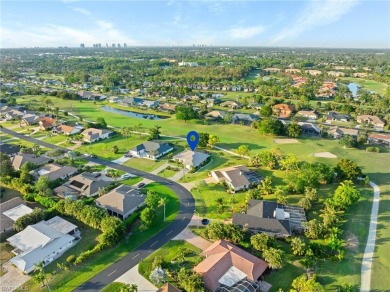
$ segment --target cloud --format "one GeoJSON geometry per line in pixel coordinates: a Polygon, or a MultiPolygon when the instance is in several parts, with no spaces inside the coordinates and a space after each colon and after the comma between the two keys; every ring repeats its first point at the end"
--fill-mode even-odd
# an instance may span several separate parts
{"type": "Polygon", "coordinates": [[[292,39],[297,37],[306,31],[314,28],[320,26],[324,26],[328,24],[332,23],[338,20],[347,13],[357,4],[357,0],[312,0],[301,15],[300,15],[296,21],[286,27],[272,38],[271,41],[272,44],[277,43],[283,40],[291,38],[292,39]]]}
{"type": "Polygon", "coordinates": [[[233,38],[242,39],[249,39],[265,31],[265,28],[262,26],[255,26],[251,27],[238,27],[228,30],[228,35],[233,38]]]}
{"type": "Polygon", "coordinates": [[[82,8],[76,7],[70,7],[73,11],[86,15],[90,16],[91,15],[91,11],[90,13],[89,11],[82,8]]]}
{"type": "Polygon", "coordinates": [[[100,26],[82,30],[67,26],[52,24],[43,24],[38,27],[28,27],[23,30],[19,29],[11,29],[3,27],[0,29],[1,41],[0,46],[4,48],[9,47],[46,47],[69,46],[79,46],[80,43],[84,43],[89,46],[95,43],[126,43],[129,45],[140,45],[137,41],[128,37],[115,28],[109,22],[101,22],[100,26]]]}

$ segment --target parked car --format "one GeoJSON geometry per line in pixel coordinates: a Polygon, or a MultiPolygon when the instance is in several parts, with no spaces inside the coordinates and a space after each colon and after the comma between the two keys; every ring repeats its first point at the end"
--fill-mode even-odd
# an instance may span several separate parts
{"type": "Polygon", "coordinates": [[[100,177],[102,174],[99,172],[95,172],[91,173],[93,174],[95,178],[100,177]]]}
{"type": "Polygon", "coordinates": [[[145,186],[145,183],[139,183],[138,186],[138,188],[143,188],[141,187],[145,186]]]}
{"type": "Polygon", "coordinates": [[[210,221],[208,220],[210,219],[203,218],[201,221],[202,225],[208,225],[210,221]]]}
{"type": "Polygon", "coordinates": [[[126,173],[122,175],[123,180],[124,179],[132,177],[132,175],[128,173],[126,173]]]}

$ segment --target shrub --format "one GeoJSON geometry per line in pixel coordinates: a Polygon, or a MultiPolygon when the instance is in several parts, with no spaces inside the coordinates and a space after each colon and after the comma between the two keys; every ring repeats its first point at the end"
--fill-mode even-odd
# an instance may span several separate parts
{"type": "Polygon", "coordinates": [[[70,264],[73,263],[74,263],[75,259],[76,261],[76,256],[75,255],[71,255],[66,258],[66,262],[70,264]]]}
{"type": "Polygon", "coordinates": [[[367,147],[366,150],[367,152],[371,152],[380,153],[380,148],[378,147],[367,147]]]}

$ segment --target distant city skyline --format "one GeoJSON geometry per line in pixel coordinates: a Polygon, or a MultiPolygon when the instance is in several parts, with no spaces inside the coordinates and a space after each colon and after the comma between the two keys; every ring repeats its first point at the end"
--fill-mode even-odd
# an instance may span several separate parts
{"type": "Polygon", "coordinates": [[[87,48],[100,43],[102,47],[115,45],[140,46],[191,46],[195,45],[214,46],[302,47],[335,48],[373,48],[390,49],[390,1],[331,0],[285,1],[248,1],[242,0],[234,1],[192,0],[148,1],[81,1],[73,0],[33,1],[14,1],[6,0],[1,2],[0,48],[42,47],[79,47],[83,43],[87,48]]]}

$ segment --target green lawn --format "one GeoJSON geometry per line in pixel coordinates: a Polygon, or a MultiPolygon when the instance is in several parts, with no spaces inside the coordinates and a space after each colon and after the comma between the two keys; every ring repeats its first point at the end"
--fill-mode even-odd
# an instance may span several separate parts
{"type": "Polygon", "coordinates": [[[382,95],[384,95],[388,86],[387,84],[378,82],[371,80],[364,79],[360,78],[348,77],[341,77],[340,80],[348,81],[351,82],[355,83],[364,88],[371,91],[374,91],[382,95]]]}
{"type": "MultiPolygon", "coordinates": [[[[163,268],[172,271],[179,271],[183,267],[191,269],[203,259],[199,254],[202,250],[185,241],[181,240],[173,240],[170,241],[152,254],[143,260],[139,265],[138,270],[140,274],[149,280],[149,276],[152,270],[152,263],[155,257],[158,256],[162,257],[163,261],[163,268]],[[186,255],[184,257],[184,261],[180,256],[181,250],[185,250],[186,255]]],[[[168,278],[168,282],[172,282],[172,279],[168,278]]]]}
{"type": "Polygon", "coordinates": [[[126,288],[126,284],[118,282],[112,282],[112,283],[108,285],[101,290],[99,291],[104,292],[114,292],[123,291],[120,289],[124,289],[126,288]]]}
{"type": "Polygon", "coordinates": [[[127,180],[120,181],[120,183],[128,185],[134,185],[140,182],[141,180],[142,182],[142,178],[140,177],[132,177],[134,178],[125,179],[127,180]]]}
{"type": "MultiPolygon", "coordinates": [[[[54,144],[59,144],[57,143],[68,141],[66,140],[70,137],[69,136],[61,135],[53,135],[50,137],[46,137],[48,138],[43,139],[43,141],[54,144]]],[[[61,144],[62,146],[65,144],[61,144]]]]}
{"type": "Polygon", "coordinates": [[[14,248],[7,242],[0,244],[0,278],[4,273],[5,275],[5,270],[3,270],[2,265],[13,257],[12,251],[14,248]]]}
{"type": "Polygon", "coordinates": [[[198,188],[192,190],[192,193],[195,199],[196,207],[196,212],[202,217],[206,217],[212,219],[225,219],[232,218],[232,208],[236,212],[244,207],[245,192],[240,192],[233,194],[226,193],[226,189],[219,185],[215,184],[207,184],[209,185],[198,188]],[[220,198],[224,201],[221,206],[216,200],[220,198]]]}
{"type": "Polygon", "coordinates": [[[150,172],[156,169],[166,163],[166,161],[161,160],[157,160],[157,161],[149,159],[143,158],[131,158],[131,159],[125,162],[124,165],[130,167],[145,171],[150,172]]]}
{"type": "MultiPolygon", "coordinates": [[[[76,266],[72,266],[70,271],[62,271],[57,274],[55,262],[66,259],[67,253],[74,254],[77,248],[77,253],[94,245],[94,240],[99,231],[93,230],[96,234],[85,241],[84,245],[78,243],[76,247],[69,250],[66,254],[56,261],[48,266],[45,271],[50,274],[48,278],[51,279],[49,283],[53,291],[58,291],[67,292],[74,289],[124,256],[148,239],[169,225],[177,216],[179,209],[179,199],[175,193],[165,186],[155,183],[144,186],[143,190],[153,190],[169,199],[166,208],[166,223],[162,219],[162,208],[159,207],[158,214],[161,218],[155,226],[145,231],[141,231],[137,229],[133,229],[131,235],[127,237],[114,248],[104,250],[95,256],[81,264],[76,266]]],[[[25,283],[30,291],[35,291],[39,290],[39,285],[32,280],[25,283]]],[[[74,223],[79,226],[83,224],[78,222],[74,223]]],[[[80,234],[83,236],[83,232],[80,234]]]]}
{"type": "Polygon", "coordinates": [[[158,175],[163,177],[165,178],[169,178],[175,175],[178,171],[177,171],[170,169],[165,168],[165,169],[158,173],[158,175]]]}

